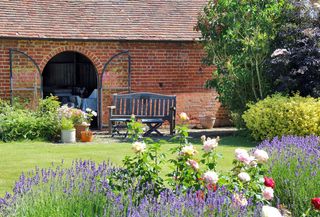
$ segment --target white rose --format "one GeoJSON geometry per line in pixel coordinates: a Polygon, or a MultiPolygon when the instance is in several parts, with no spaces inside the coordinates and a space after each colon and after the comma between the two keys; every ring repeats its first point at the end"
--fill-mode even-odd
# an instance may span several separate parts
{"type": "Polygon", "coordinates": [[[243,182],[249,182],[251,179],[249,174],[245,172],[242,172],[238,174],[238,178],[243,182]]]}
{"type": "Polygon", "coordinates": [[[181,151],[181,154],[186,155],[192,156],[197,153],[196,152],[196,151],[193,146],[194,145],[190,145],[188,146],[184,146],[181,151]]]}
{"type": "Polygon", "coordinates": [[[279,210],[274,207],[273,207],[266,205],[262,207],[262,217],[282,217],[282,216],[279,210]]]}
{"type": "Polygon", "coordinates": [[[256,151],[255,149],[254,156],[259,163],[263,163],[268,161],[267,160],[269,159],[268,153],[267,152],[263,150],[257,149],[256,151]]]}
{"type": "Polygon", "coordinates": [[[218,182],[219,178],[217,173],[213,171],[209,171],[205,173],[204,172],[203,178],[205,181],[206,182],[212,184],[216,184],[218,182]]]}
{"type": "Polygon", "coordinates": [[[96,117],[97,116],[97,112],[93,111],[92,112],[91,111],[92,115],[96,117]]]}
{"type": "Polygon", "coordinates": [[[135,142],[132,144],[132,148],[135,153],[140,153],[144,152],[146,148],[146,144],[143,142],[135,142]]]}

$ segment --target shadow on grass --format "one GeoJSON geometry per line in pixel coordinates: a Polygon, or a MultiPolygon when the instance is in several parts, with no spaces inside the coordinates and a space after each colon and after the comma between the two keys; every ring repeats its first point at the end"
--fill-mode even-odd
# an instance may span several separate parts
{"type": "MultiPolygon", "coordinates": [[[[252,147],[252,148],[257,146],[258,144],[259,143],[253,140],[248,137],[237,135],[233,135],[235,136],[229,136],[221,137],[221,139],[219,143],[219,146],[223,146],[238,147],[248,147],[248,148],[252,147]]],[[[176,144],[179,142],[172,136],[163,136],[161,137],[157,136],[148,137],[156,142],[158,142],[170,144],[176,144]]],[[[119,138],[115,137],[112,139],[118,143],[131,143],[130,139],[128,138],[119,138]]],[[[189,140],[193,145],[202,145],[202,141],[198,138],[194,138],[190,137],[189,140]]]]}

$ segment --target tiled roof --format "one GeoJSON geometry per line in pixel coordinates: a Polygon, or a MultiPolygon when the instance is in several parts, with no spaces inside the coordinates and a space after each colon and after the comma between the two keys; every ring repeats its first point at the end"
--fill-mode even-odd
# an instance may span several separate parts
{"type": "Polygon", "coordinates": [[[206,3],[206,0],[134,0],[28,0],[0,0],[0,37],[29,38],[70,39],[105,40],[161,40],[186,41],[197,40],[200,35],[193,30],[198,14],[206,3]]]}

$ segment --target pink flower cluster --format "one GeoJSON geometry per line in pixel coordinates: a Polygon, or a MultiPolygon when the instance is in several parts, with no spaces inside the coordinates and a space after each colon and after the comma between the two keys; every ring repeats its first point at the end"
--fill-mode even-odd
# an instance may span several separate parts
{"type": "Polygon", "coordinates": [[[215,138],[213,138],[211,139],[210,137],[206,138],[207,137],[203,135],[201,138],[201,139],[203,143],[203,150],[208,153],[209,152],[210,152],[218,146],[218,143],[220,139],[219,137],[215,138]]]}

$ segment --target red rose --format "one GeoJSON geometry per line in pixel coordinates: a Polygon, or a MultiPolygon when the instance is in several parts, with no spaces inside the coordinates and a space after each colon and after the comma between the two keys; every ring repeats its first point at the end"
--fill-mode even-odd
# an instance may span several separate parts
{"type": "Polygon", "coordinates": [[[275,187],[275,183],[273,179],[272,178],[264,177],[264,184],[266,187],[270,187],[274,189],[275,187]]]}
{"type": "Polygon", "coordinates": [[[311,202],[316,210],[320,210],[320,198],[313,198],[312,197],[311,202]]]}
{"type": "Polygon", "coordinates": [[[207,189],[215,192],[217,189],[217,185],[213,184],[208,184],[207,187],[207,189]]]}
{"type": "Polygon", "coordinates": [[[204,201],[205,195],[203,191],[202,190],[198,190],[196,193],[196,196],[198,200],[203,201],[204,201]]]}

